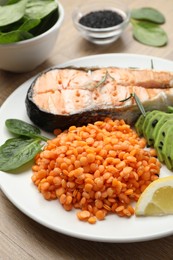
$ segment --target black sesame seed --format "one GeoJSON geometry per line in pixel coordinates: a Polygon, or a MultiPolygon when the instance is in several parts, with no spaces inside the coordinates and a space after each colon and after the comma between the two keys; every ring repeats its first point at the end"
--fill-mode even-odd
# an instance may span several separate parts
{"type": "Polygon", "coordinates": [[[106,28],[115,26],[123,22],[123,17],[118,13],[114,11],[108,10],[104,10],[100,11],[94,11],[87,14],[80,18],[79,23],[85,26],[92,28],[106,28]]]}

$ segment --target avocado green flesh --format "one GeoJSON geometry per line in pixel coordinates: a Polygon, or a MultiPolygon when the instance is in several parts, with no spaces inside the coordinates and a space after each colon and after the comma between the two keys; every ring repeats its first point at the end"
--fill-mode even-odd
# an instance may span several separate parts
{"type": "Polygon", "coordinates": [[[135,125],[135,128],[138,135],[141,136],[143,133],[142,128],[145,118],[142,114],[138,119],[135,125]]]}
{"type": "Polygon", "coordinates": [[[154,115],[159,112],[156,110],[154,110],[152,111],[146,115],[144,122],[142,126],[142,129],[144,137],[146,138],[146,131],[148,124],[149,121],[152,117],[154,115]]]}
{"type": "MultiPolygon", "coordinates": [[[[167,129],[165,129],[166,131],[164,133],[165,137],[164,138],[164,144],[162,150],[162,155],[163,153],[165,163],[168,168],[168,169],[172,169],[173,165],[173,157],[171,157],[171,153],[173,146],[173,119],[168,120],[165,124],[165,128],[167,124],[167,129]]],[[[162,134],[163,136],[163,133],[162,134]]]]}
{"type": "Polygon", "coordinates": [[[164,136],[163,137],[164,129],[162,127],[167,121],[168,120],[173,116],[171,114],[171,116],[167,114],[164,115],[164,116],[160,118],[159,122],[157,123],[156,127],[153,132],[153,137],[155,141],[154,143],[154,147],[155,147],[157,152],[158,158],[160,162],[164,162],[164,157],[162,153],[162,143],[161,146],[159,146],[159,142],[163,142],[163,140],[161,140],[164,136]],[[162,132],[159,130],[162,129],[162,132]],[[159,138],[158,136],[159,134],[159,138]]]}
{"type": "Polygon", "coordinates": [[[147,140],[148,145],[150,145],[150,146],[154,144],[155,139],[154,138],[154,131],[157,125],[157,124],[161,118],[162,117],[166,114],[163,112],[159,112],[159,110],[157,114],[156,112],[152,117],[151,116],[146,127],[145,132],[145,136],[147,140]]]}
{"type": "Polygon", "coordinates": [[[162,116],[164,117],[161,117],[156,126],[154,130],[153,135],[153,136],[155,140],[157,136],[160,129],[165,122],[170,119],[173,118],[173,114],[164,113],[166,114],[162,116]]]}
{"type": "Polygon", "coordinates": [[[138,135],[141,136],[143,135],[143,125],[146,118],[149,113],[152,113],[148,111],[146,112],[146,116],[142,115],[139,117],[135,125],[135,128],[138,135]]]}
{"type": "Polygon", "coordinates": [[[140,116],[135,125],[136,132],[141,136],[142,135],[145,137],[149,146],[153,145],[156,150],[159,161],[166,164],[167,168],[171,170],[173,169],[173,107],[168,107],[168,112],[158,111],[160,110],[154,110],[150,112],[147,112],[145,117],[142,115],[140,116]]]}
{"type": "Polygon", "coordinates": [[[167,149],[167,145],[169,149],[169,141],[171,145],[171,141],[169,137],[171,132],[170,133],[170,129],[173,129],[173,119],[169,119],[171,120],[167,120],[161,127],[158,132],[157,136],[155,140],[154,146],[156,149],[158,156],[161,161],[162,162],[166,161],[165,162],[169,170],[170,168],[171,170],[172,166],[171,162],[168,158],[169,155],[170,157],[170,153],[167,157],[166,151],[167,149]]]}

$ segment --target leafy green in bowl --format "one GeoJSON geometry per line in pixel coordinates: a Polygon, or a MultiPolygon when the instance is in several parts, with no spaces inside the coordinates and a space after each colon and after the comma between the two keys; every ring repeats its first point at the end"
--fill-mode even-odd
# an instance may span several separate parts
{"type": "Polygon", "coordinates": [[[50,55],[55,45],[64,17],[64,9],[61,3],[57,0],[0,0],[0,69],[13,72],[27,72],[32,70],[45,61],[50,55]]]}
{"type": "Polygon", "coordinates": [[[0,3],[0,44],[12,43],[24,40],[30,39],[43,33],[51,28],[55,24],[59,17],[58,3],[53,0],[3,0],[0,3]]]}

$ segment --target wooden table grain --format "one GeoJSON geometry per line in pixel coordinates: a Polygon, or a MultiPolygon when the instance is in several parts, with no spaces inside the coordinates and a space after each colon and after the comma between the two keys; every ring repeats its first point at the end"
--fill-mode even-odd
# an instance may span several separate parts
{"type": "MultiPolygon", "coordinates": [[[[102,260],[121,259],[125,260],[132,259],[169,259],[173,259],[173,236],[171,236],[151,241],[131,243],[108,243],[87,241],[67,236],[51,230],[37,223],[22,213],[6,198],[2,191],[0,191],[0,260],[25,260],[35,259],[44,260],[62,259],[66,260],[75,259],[94,259],[102,260]]],[[[168,32],[169,41],[167,45],[163,47],[157,48],[143,45],[133,39],[131,24],[127,28],[120,39],[110,45],[104,46],[97,46],[84,40],[75,29],[72,22],[71,15],[73,10],[77,4],[84,2],[83,0],[62,0],[65,11],[65,18],[55,48],[53,49],[49,59],[35,70],[27,73],[16,74],[0,70],[0,104],[1,106],[8,96],[25,81],[43,70],[54,65],[63,63],[71,59],[89,55],[107,53],[130,53],[151,55],[171,60],[173,61],[173,0],[125,0],[131,9],[146,6],[154,7],[163,12],[166,17],[166,23],[162,26],[168,32]]]]}

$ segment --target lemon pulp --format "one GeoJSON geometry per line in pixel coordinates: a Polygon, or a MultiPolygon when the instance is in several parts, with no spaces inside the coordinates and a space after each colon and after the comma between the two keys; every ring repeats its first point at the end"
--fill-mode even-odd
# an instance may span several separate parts
{"type": "Polygon", "coordinates": [[[166,186],[168,187],[163,187],[158,189],[154,194],[152,200],[147,206],[145,210],[145,214],[148,215],[157,215],[166,213],[167,214],[172,214],[173,212],[173,187],[172,187],[166,186]]]}
{"type": "Polygon", "coordinates": [[[144,191],[141,195],[136,205],[135,212],[137,216],[143,215],[147,216],[148,215],[164,215],[173,214],[173,176],[168,176],[170,177],[164,177],[157,180],[151,183],[144,191]]]}

